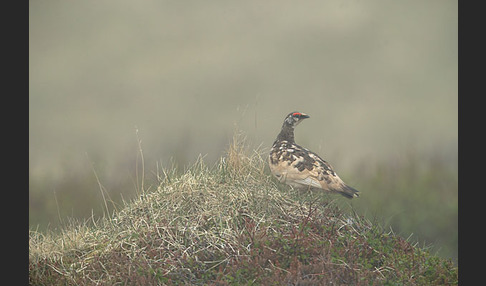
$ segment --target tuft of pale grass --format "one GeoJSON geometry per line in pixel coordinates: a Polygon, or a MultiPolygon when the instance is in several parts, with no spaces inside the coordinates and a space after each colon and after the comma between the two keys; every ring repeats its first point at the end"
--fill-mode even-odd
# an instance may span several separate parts
{"type": "MultiPolygon", "coordinates": [[[[72,283],[76,282],[79,277],[87,277],[93,282],[100,281],[109,282],[112,274],[106,273],[93,275],[85,270],[95,256],[99,257],[114,251],[130,258],[142,256],[148,245],[161,255],[157,260],[179,261],[181,257],[190,257],[203,263],[221,263],[231,258],[242,254],[238,250],[249,249],[252,245],[241,245],[240,238],[246,230],[243,226],[245,220],[255,221],[257,228],[265,226],[270,231],[277,231],[271,227],[274,220],[292,215],[297,219],[304,216],[307,211],[306,206],[295,202],[288,193],[282,192],[271,178],[264,171],[267,157],[258,151],[250,151],[241,135],[236,135],[229,147],[226,156],[222,157],[218,165],[212,168],[208,167],[201,157],[181,175],[177,176],[169,170],[165,170],[155,191],[141,194],[139,198],[127,203],[123,209],[113,214],[112,218],[93,219],[83,222],[73,222],[63,228],[60,234],[54,233],[41,234],[35,231],[30,231],[29,248],[29,261],[32,266],[46,261],[46,266],[72,283]],[[213,259],[199,258],[200,253],[217,252],[225,255],[213,259]]],[[[163,274],[166,275],[179,266],[174,265],[167,268],[163,274]]],[[[146,263],[151,264],[150,259],[144,257],[146,263]]],[[[288,224],[283,219],[281,224],[288,224]]]]}

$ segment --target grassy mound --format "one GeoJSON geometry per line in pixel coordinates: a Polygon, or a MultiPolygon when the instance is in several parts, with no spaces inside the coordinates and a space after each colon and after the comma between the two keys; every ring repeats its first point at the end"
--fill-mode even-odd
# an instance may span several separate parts
{"type": "Polygon", "coordinates": [[[201,159],[180,176],[173,170],[165,170],[156,190],[148,191],[109,217],[82,223],[74,222],[64,227],[61,234],[30,232],[29,277],[31,285],[265,285],[326,285],[330,284],[377,285],[446,285],[457,284],[458,270],[451,261],[440,258],[354,213],[344,213],[331,200],[344,198],[316,193],[299,192],[278,184],[266,171],[266,156],[257,151],[250,152],[235,141],[217,166],[209,167],[201,159]]]}

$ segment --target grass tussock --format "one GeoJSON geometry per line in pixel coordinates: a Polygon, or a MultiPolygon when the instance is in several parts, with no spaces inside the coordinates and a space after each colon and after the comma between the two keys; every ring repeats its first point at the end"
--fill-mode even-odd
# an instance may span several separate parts
{"type": "Polygon", "coordinates": [[[29,279],[31,285],[326,285],[330,284],[377,285],[452,285],[457,284],[458,270],[450,261],[434,256],[392,232],[388,232],[353,212],[347,213],[341,210],[326,195],[299,192],[278,184],[266,171],[266,156],[259,151],[251,151],[237,138],[232,142],[226,154],[215,167],[208,167],[201,158],[181,175],[173,170],[164,170],[153,191],[143,193],[111,216],[96,220],[92,219],[84,222],[69,222],[60,233],[48,233],[30,232],[29,249],[29,279]]]}

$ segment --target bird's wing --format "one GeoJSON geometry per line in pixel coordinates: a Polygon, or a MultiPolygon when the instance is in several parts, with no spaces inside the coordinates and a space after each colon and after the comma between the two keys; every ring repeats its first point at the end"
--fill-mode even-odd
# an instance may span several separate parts
{"type": "Polygon", "coordinates": [[[284,147],[276,146],[270,157],[270,167],[273,173],[279,180],[295,187],[312,187],[332,191],[340,189],[344,184],[342,181],[332,169],[330,165],[316,154],[296,144],[286,144],[284,147]]]}
{"type": "Polygon", "coordinates": [[[332,168],[330,164],[321,158],[316,154],[309,151],[308,156],[314,160],[313,167],[310,171],[313,177],[314,177],[318,180],[320,184],[322,189],[333,191],[337,191],[341,189],[345,186],[344,182],[342,180],[332,168]]]}
{"type": "Polygon", "coordinates": [[[302,157],[295,160],[286,170],[285,179],[284,177],[286,183],[292,185],[296,187],[306,187],[322,188],[322,184],[318,179],[318,173],[313,169],[310,170],[306,169],[299,170],[298,166],[302,165],[302,157]]]}

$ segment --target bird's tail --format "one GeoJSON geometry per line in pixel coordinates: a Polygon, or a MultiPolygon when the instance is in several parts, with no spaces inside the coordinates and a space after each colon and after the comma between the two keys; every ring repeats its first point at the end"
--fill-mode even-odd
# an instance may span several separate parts
{"type": "Polygon", "coordinates": [[[347,185],[343,185],[337,192],[346,197],[347,198],[351,199],[355,197],[359,197],[359,191],[347,185]]]}

